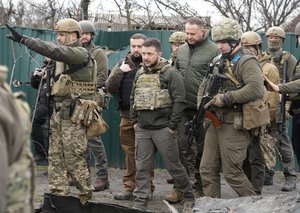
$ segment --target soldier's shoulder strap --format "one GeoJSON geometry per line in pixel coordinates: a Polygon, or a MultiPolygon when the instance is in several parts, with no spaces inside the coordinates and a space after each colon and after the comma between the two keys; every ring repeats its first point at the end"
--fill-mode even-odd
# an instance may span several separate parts
{"type": "Polygon", "coordinates": [[[282,57],[280,63],[283,64],[284,62],[285,61],[290,57],[291,53],[287,51],[282,51],[282,57]]]}

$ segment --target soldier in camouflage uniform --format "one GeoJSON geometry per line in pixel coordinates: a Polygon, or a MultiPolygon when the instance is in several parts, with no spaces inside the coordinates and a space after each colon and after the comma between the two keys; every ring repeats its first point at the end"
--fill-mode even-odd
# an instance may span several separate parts
{"type": "Polygon", "coordinates": [[[30,151],[30,109],[28,104],[19,99],[18,95],[11,92],[9,86],[5,83],[7,75],[7,66],[0,66],[0,139],[1,173],[0,177],[1,181],[0,193],[1,191],[0,208],[0,212],[11,213],[21,212],[24,213],[30,213],[34,212],[33,200],[34,192],[34,164],[32,155],[30,151]]]}
{"type": "Polygon", "coordinates": [[[93,78],[96,74],[94,70],[94,66],[88,51],[81,46],[80,40],[81,28],[79,23],[73,19],[68,18],[57,22],[54,28],[57,34],[57,44],[21,35],[12,28],[7,25],[11,33],[8,38],[23,45],[32,50],[55,61],[56,65],[53,78],[52,91],[54,109],[50,122],[51,133],[50,137],[49,158],[48,174],[49,190],[51,194],[62,196],[68,196],[70,192],[68,176],[70,176],[79,191],[79,198],[83,203],[92,197],[93,188],[91,182],[86,160],[87,143],[86,132],[90,115],[82,109],[82,114],[86,123],[75,121],[71,121],[70,118],[73,114],[71,108],[80,108],[79,103],[91,103],[84,100],[91,99],[91,96],[95,94],[96,90],[95,80],[93,78]]]}
{"type": "MultiPolygon", "coordinates": [[[[89,50],[92,56],[97,63],[97,88],[100,89],[103,87],[108,75],[108,60],[106,55],[104,51],[100,47],[95,45],[92,41],[96,34],[96,30],[92,22],[85,20],[79,21],[82,31],[81,38],[81,42],[84,47],[89,50]]],[[[88,147],[87,162],[91,164],[91,154],[93,155],[95,162],[96,170],[97,168],[96,174],[96,178],[95,182],[93,186],[94,186],[95,191],[101,191],[109,188],[108,171],[108,165],[106,152],[101,137],[94,137],[88,139],[88,147]]]]}
{"type": "Polygon", "coordinates": [[[244,127],[245,123],[243,122],[244,116],[242,108],[244,104],[258,99],[262,97],[264,92],[263,75],[261,68],[254,54],[240,45],[240,40],[242,33],[241,28],[237,21],[230,19],[223,19],[215,24],[212,29],[212,38],[216,43],[221,53],[213,62],[220,64],[214,68],[214,72],[224,74],[230,78],[221,87],[218,94],[213,97],[205,106],[205,108],[210,108],[222,123],[222,127],[216,128],[210,124],[205,135],[204,149],[200,168],[200,172],[203,184],[204,195],[210,197],[221,198],[221,191],[220,174],[222,170],[225,179],[235,192],[240,196],[248,196],[255,195],[252,185],[244,173],[242,167],[244,161],[247,155],[247,150],[250,144],[250,134],[244,127]]]}
{"type": "Polygon", "coordinates": [[[183,196],[185,200],[185,210],[182,212],[191,212],[191,208],[194,204],[194,196],[192,190],[192,186],[186,171],[180,162],[178,149],[176,141],[176,132],[185,104],[185,91],[182,77],[178,71],[170,66],[166,60],[161,57],[161,45],[159,40],[152,38],[147,38],[143,44],[142,49],[143,66],[137,72],[132,89],[130,115],[131,120],[134,126],[135,133],[136,153],[136,187],[133,193],[136,197],[133,208],[146,210],[151,187],[151,173],[153,166],[156,151],[159,152],[169,173],[173,177],[175,187],[183,196]],[[186,211],[188,207],[190,211],[186,211]]]}
{"type": "MultiPolygon", "coordinates": [[[[292,141],[294,152],[297,158],[298,165],[300,165],[300,138],[299,134],[300,130],[300,103],[299,86],[300,70],[299,59],[298,59],[296,68],[295,68],[293,80],[290,83],[280,84],[278,86],[275,86],[275,91],[280,91],[280,93],[297,93],[295,94],[291,94],[288,96],[293,97],[293,100],[290,109],[289,113],[293,114],[292,129],[292,141]]],[[[297,38],[297,41],[296,46],[299,47],[300,39],[300,23],[298,23],[295,28],[295,34],[297,38]]]]}
{"type": "MultiPolygon", "coordinates": [[[[284,41],[285,37],[285,33],[283,29],[279,27],[275,26],[268,29],[265,35],[267,39],[268,47],[266,51],[259,56],[260,63],[270,62],[276,66],[279,71],[280,82],[283,82],[283,65],[286,60],[288,61],[287,72],[287,77],[286,82],[292,81],[295,77],[295,72],[296,60],[294,56],[290,53],[282,50],[282,45],[284,41]]],[[[292,146],[289,137],[287,133],[286,121],[283,122],[283,133],[279,135],[278,123],[279,121],[277,117],[276,120],[271,123],[271,135],[277,139],[277,146],[281,156],[281,160],[283,171],[285,178],[285,182],[281,189],[284,191],[291,191],[295,190],[296,186],[296,174],[293,168],[293,161],[292,146]]],[[[265,174],[265,178],[264,185],[273,185],[273,180],[274,170],[270,169],[266,169],[265,174]]]]}
{"type": "MultiPolygon", "coordinates": [[[[246,174],[251,182],[256,194],[261,194],[262,188],[263,188],[265,168],[265,162],[264,157],[262,151],[260,147],[260,135],[251,135],[251,141],[250,146],[248,149],[248,157],[244,165],[244,169],[246,174]]],[[[253,31],[249,31],[242,34],[241,41],[242,46],[248,49],[252,52],[257,56],[261,53],[262,44],[262,40],[259,34],[253,31]]],[[[265,96],[269,107],[271,122],[275,119],[277,111],[277,107],[279,102],[279,95],[275,93],[271,92],[265,91],[265,96]]],[[[264,76],[269,77],[272,82],[279,84],[279,74],[278,70],[275,65],[268,62],[261,63],[264,76]]]]}
{"type": "Polygon", "coordinates": [[[169,41],[171,45],[172,51],[171,55],[170,56],[169,62],[173,67],[175,64],[175,63],[177,56],[179,46],[180,46],[186,42],[187,36],[185,32],[178,31],[173,33],[172,33],[170,37],[169,36],[169,41]]]}

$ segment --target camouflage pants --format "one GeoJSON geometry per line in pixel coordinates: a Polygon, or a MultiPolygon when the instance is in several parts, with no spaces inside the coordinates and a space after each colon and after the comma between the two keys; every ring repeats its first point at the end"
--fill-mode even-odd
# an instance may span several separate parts
{"type": "MultiPolygon", "coordinates": [[[[287,123],[283,124],[283,131],[282,135],[280,134],[279,133],[277,125],[273,122],[271,125],[271,136],[276,137],[277,141],[276,145],[278,149],[281,156],[281,162],[283,173],[285,177],[291,177],[295,179],[296,179],[296,174],[294,170],[293,160],[292,145],[289,137],[287,133],[287,128],[286,124],[287,123]]],[[[266,169],[266,171],[265,171],[268,175],[272,177],[274,175],[274,171],[266,169]]]]}
{"type": "Polygon", "coordinates": [[[81,195],[86,195],[91,193],[92,191],[90,176],[87,166],[86,157],[87,144],[86,133],[86,128],[81,126],[80,124],[74,124],[68,119],[63,119],[64,110],[63,109],[53,113],[50,121],[51,131],[49,153],[49,160],[48,175],[49,189],[50,193],[57,195],[66,196],[69,194],[69,186],[68,177],[70,176],[81,195]]]}
{"type": "Polygon", "coordinates": [[[105,148],[103,143],[101,139],[101,137],[94,137],[88,139],[87,158],[87,160],[86,158],[88,164],[91,165],[92,158],[93,156],[95,164],[96,170],[96,178],[99,179],[107,179],[108,177],[108,170],[107,172],[108,166],[107,157],[105,148]]]}

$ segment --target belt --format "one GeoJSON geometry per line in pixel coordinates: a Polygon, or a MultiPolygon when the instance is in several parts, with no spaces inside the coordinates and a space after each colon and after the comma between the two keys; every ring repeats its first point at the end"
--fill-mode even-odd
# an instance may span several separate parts
{"type": "Polygon", "coordinates": [[[235,116],[239,114],[243,114],[240,112],[233,112],[227,113],[219,112],[215,112],[216,117],[220,120],[220,121],[225,122],[233,123],[234,121],[235,116]]]}

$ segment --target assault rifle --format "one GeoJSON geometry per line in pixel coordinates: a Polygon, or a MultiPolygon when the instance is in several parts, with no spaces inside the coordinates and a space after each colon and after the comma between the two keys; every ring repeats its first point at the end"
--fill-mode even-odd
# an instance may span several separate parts
{"type": "Polygon", "coordinates": [[[190,145],[194,136],[196,132],[200,130],[200,126],[204,124],[203,123],[205,117],[212,121],[213,124],[216,128],[221,126],[221,123],[217,117],[211,111],[204,108],[204,107],[213,97],[213,96],[217,94],[220,88],[224,83],[226,81],[229,79],[226,75],[220,74],[215,74],[207,77],[206,80],[210,82],[206,93],[202,98],[196,114],[193,119],[186,124],[186,133],[188,137],[188,144],[190,145]]]}
{"type": "MultiPolygon", "coordinates": [[[[281,99],[280,103],[279,112],[277,119],[278,130],[281,135],[283,134],[285,130],[286,114],[286,104],[287,98],[286,94],[281,94],[281,99]]],[[[285,60],[283,64],[283,69],[282,84],[286,83],[287,81],[288,64],[288,60],[285,60]]]]}

